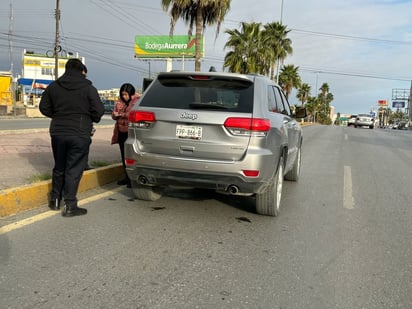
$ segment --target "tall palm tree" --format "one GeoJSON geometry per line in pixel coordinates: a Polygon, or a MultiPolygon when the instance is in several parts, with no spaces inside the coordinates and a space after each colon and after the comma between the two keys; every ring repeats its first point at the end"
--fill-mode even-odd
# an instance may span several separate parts
{"type": "Polygon", "coordinates": [[[279,76],[279,83],[285,93],[286,97],[288,98],[293,88],[298,88],[301,84],[301,79],[298,72],[299,68],[293,65],[287,65],[282,68],[280,73],[279,76]]]}
{"type": "Polygon", "coordinates": [[[304,105],[305,101],[306,103],[308,99],[310,94],[311,89],[310,85],[306,83],[302,83],[298,88],[298,92],[296,96],[298,98],[302,105],[304,105]]]}
{"type": "Polygon", "coordinates": [[[316,120],[316,115],[318,111],[318,105],[319,107],[318,101],[319,100],[315,97],[310,96],[306,104],[307,114],[308,112],[308,118],[315,122],[316,120]]]}
{"type": "Polygon", "coordinates": [[[246,74],[251,73],[258,73],[262,74],[263,71],[267,70],[268,66],[265,66],[265,50],[268,49],[263,47],[261,27],[261,23],[251,23],[241,22],[241,30],[233,29],[226,30],[225,33],[229,35],[229,38],[224,47],[232,49],[225,56],[223,68],[228,68],[229,72],[234,72],[246,74]]]}
{"type": "Polygon", "coordinates": [[[195,25],[196,34],[195,35],[195,71],[201,71],[201,53],[200,46],[201,36],[206,25],[217,25],[216,36],[219,34],[220,26],[224,19],[230,8],[231,0],[161,0],[161,4],[164,11],[169,11],[171,16],[170,35],[173,36],[174,28],[178,19],[182,18],[189,26],[188,34],[190,38],[193,33],[193,26],[195,25]]]}
{"type": "Polygon", "coordinates": [[[321,93],[322,98],[323,97],[326,96],[327,93],[329,93],[329,85],[327,83],[323,83],[319,89],[321,93]]]}
{"type": "Polygon", "coordinates": [[[333,100],[334,98],[332,93],[330,93],[330,89],[328,84],[327,83],[323,83],[319,89],[320,93],[318,94],[318,98],[320,102],[321,106],[319,113],[320,116],[319,121],[322,123],[326,124],[330,124],[331,121],[329,113],[330,113],[330,104],[333,100]]]}
{"type": "Polygon", "coordinates": [[[292,41],[287,36],[290,31],[286,26],[279,22],[272,22],[264,25],[263,36],[265,39],[267,46],[271,49],[273,54],[270,59],[271,65],[270,77],[273,81],[275,72],[275,67],[278,61],[283,62],[287,56],[293,54],[292,41]]]}

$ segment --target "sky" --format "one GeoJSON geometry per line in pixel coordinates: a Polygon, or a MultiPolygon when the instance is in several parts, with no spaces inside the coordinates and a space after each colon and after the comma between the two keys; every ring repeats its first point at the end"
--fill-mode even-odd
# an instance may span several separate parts
{"type": "MultiPolygon", "coordinates": [[[[354,114],[376,111],[379,100],[387,100],[391,104],[394,93],[411,88],[412,72],[412,0],[313,0],[309,1],[297,0],[232,0],[230,11],[226,16],[217,38],[215,25],[205,29],[205,56],[202,60],[202,71],[208,71],[211,65],[221,72],[225,55],[230,50],[223,48],[228,38],[224,31],[228,29],[240,29],[240,22],[259,22],[263,24],[280,21],[290,30],[288,36],[292,41],[293,54],[285,58],[285,63],[299,67],[299,73],[303,82],[311,85],[311,96],[316,95],[322,84],[327,83],[334,99],[331,104],[340,114],[354,114]]],[[[117,88],[127,81],[140,88],[145,77],[154,77],[157,72],[166,71],[166,62],[162,60],[141,60],[134,57],[134,39],[136,35],[169,35],[170,15],[161,9],[161,0],[59,0],[61,16],[59,28],[60,41],[63,49],[85,56],[85,63],[88,69],[88,77],[99,90],[117,88]]],[[[21,66],[23,49],[45,54],[49,50],[53,50],[56,30],[55,19],[56,0],[0,0],[0,71],[12,70],[14,75],[21,74],[21,66]]],[[[194,70],[194,60],[173,60],[173,69],[194,70]]],[[[189,27],[182,21],[178,21],[174,35],[186,35],[189,27]]],[[[300,104],[293,92],[289,98],[290,104],[300,104]]]]}

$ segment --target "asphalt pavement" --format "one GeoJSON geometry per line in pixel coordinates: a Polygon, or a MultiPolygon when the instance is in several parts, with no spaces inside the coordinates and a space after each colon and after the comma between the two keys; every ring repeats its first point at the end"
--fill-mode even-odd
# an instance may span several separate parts
{"type": "MultiPolygon", "coordinates": [[[[0,217],[10,216],[22,211],[37,207],[47,203],[51,183],[50,178],[54,163],[52,153],[48,128],[25,129],[19,130],[8,130],[3,126],[0,131],[0,217]]],[[[80,192],[95,188],[117,180],[124,176],[121,166],[121,159],[118,145],[111,145],[110,142],[113,129],[113,125],[96,125],[96,132],[93,137],[89,157],[89,164],[93,169],[85,171],[79,188],[80,192]]],[[[0,122],[6,123],[1,118],[0,122]]]]}

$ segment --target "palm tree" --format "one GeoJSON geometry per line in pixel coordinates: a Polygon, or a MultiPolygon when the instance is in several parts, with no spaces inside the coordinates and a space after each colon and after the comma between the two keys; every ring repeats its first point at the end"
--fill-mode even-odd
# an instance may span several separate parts
{"type": "Polygon", "coordinates": [[[178,19],[182,18],[189,26],[188,34],[191,38],[193,30],[193,26],[195,25],[196,34],[195,35],[195,71],[201,71],[201,53],[200,46],[201,36],[206,25],[212,25],[217,24],[216,38],[219,33],[220,26],[224,19],[230,8],[231,0],[162,0],[161,4],[164,11],[169,11],[171,17],[170,36],[173,36],[174,28],[178,19]]]}
{"type": "Polygon", "coordinates": [[[251,73],[262,73],[267,67],[265,64],[265,49],[262,44],[262,40],[261,23],[251,23],[241,22],[241,31],[234,29],[224,31],[230,36],[224,47],[233,49],[225,55],[224,63],[223,67],[228,69],[230,72],[234,72],[246,74],[251,73]]]}
{"type": "Polygon", "coordinates": [[[287,65],[282,68],[280,73],[279,76],[279,83],[285,93],[286,97],[288,98],[293,88],[298,88],[301,84],[301,79],[298,72],[299,68],[300,67],[296,67],[293,65],[287,65]]]}
{"type": "Polygon", "coordinates": [[[319,116],[319,121],[322,123],[326,124],[330,124],[331,120],[329,115],[330,111],[330,104],[333,100],[334,99],[333,94],[328,91],[330,91],[329,86],[327,83],[323,83],[321,87],[319,88],[320,92],[318,95],[318,98],[320,102],[321,106],[319,116]]]}
{"type": "Polygon", "coordinates": [[[270,77],[273,81],[274,76],[276,63],[279,61],[283,62],[285,58],[293,52],[291,39],[287,37],[290,30],[287,30],[286,26],[277,21],[272,23],[268,23],[264,26],[263,35],[265,39],[265,45],[269,47],[272,51],[272,57],[270,58],[271,66],[270,77]]]}
{"type": "Polygon", "coordinates": [[[329,91],[329,85],[327,83],[323,83],[319,89],[321,93],[321,96],[324,97],[329,91]]]}
{"type": "Polygon", "coordinates": [[[310,96],[305,106],[306,106],[307,111],[309,120],[311,117],[312,119],[313,120],[311,121],[316,122],[316,115],[318,114],[319,110],[319,99],[316,97],[310,96]]]}
{"type": "Polygon", "coordinates": [[[305,101],[306,103],[308,99],[310,94],[311,89],[310,85],[306,83],[302,83],[298,88],[298,92],[296,96],[298,98],[302,105],[304,105],[305,101]]]}

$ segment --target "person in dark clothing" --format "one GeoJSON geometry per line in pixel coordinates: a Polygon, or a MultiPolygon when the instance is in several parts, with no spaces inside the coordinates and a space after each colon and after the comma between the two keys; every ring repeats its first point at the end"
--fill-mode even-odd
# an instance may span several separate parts
{"type": "Polygon", "coordinates": [[[77,206],[77,194],[79,183],[86,165],[91,141],[91,134],[93,126],[93,122],[98,123],[104,113],[104,106],[95,87],[82,73],[85,69],[84,64],[78,59],[72,58],[67,61],[64,74],[48,86],[43,93],[39,106],[40,112],[44,115],[52,119],[49,129],[54,160],[54,165],[52,177],[52,189],[50,195],[49,207],[54,210],[59,210],[63,199],[62,215],[68,217],[87,214],[87,210],[77,206]]]}

